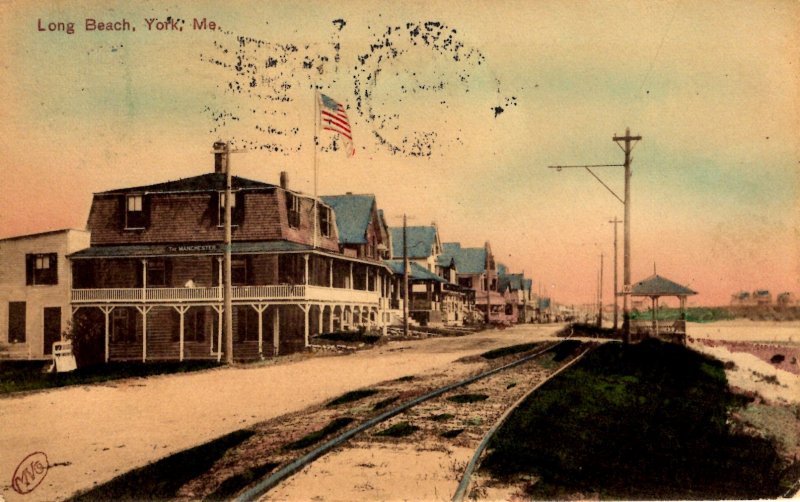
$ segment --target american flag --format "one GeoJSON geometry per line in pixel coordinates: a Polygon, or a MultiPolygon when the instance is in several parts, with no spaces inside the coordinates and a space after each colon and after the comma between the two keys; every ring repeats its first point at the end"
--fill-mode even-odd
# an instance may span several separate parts
{"type": "Polygon", "coordinates": [[[320,108],[320,122],[323,129],[332,131],[337,133],[345,138],[348,149],[348,156],[354,155],[355,151],[350,124],[348,118],[346,111],[343,105],[335,100],[323,94],[319,94],[320,108]]]}

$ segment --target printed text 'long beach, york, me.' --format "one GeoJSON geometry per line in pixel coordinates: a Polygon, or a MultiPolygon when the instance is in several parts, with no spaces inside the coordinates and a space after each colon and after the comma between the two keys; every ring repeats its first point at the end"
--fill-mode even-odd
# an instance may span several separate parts
{"type": "MultiPolygon", "coordinates": [[[[220,27],[215,21],[204,18],[192,18],[192,22],[187,24],[187,20],[170,16],[165,18],[143,18],[145,31],[158,32],[183,32],[185,26],[194,30],[216,30],[220,27]]],[[[83,25],[84,31],[89,32],[118,31],[136,31],[137,26],[125,18],[114,20],[101,20],[93,18],[85,18],[83,25]]],[[[52,21],[39,18],[37,22],[37,31],[42,32],[61,33],[71,35],[75,33],[77,24],[72,21],[52,21]]]]}

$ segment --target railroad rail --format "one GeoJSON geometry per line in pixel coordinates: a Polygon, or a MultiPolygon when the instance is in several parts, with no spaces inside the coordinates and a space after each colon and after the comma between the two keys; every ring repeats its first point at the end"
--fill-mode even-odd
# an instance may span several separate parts
{"type": "MultiPolygon", "coordinates": [[[[335,448],[343,444],[352,438],[424,402],[438,397],[457,388],[465,386],[533,360],[550,351],[569,340],[568,336],[563,340],[549,344],[533,353],[501,366],[439,388],[401,404],[366,421],[356,427],[345,432],[329,440],[259,481],[239,495],[235,500],[243,502],[255,500],[262,496],[277,485],[335,448]]],[[[562,370],[560,369],[548,376],[532,390],[528,392],[526,396],[562,370]]],[[[562,368],[570,365],[572,360],[562,368]]],[[[585,355],[585,350],[579,357],[585,355]]]]}
{"type": "Polygon", "coordinates": [[[551,374],[528,391],[503,413],[487,432],[484,436],[467,465],[452,500],[454,502],[461,502],[467,493],[474,471],[478,467],[481,456],[487,447],[491,439],[504,423],[507,419],[529,396],[543,385],[584,357],[593,347],[590,346],[577,356],[551,374]]]}

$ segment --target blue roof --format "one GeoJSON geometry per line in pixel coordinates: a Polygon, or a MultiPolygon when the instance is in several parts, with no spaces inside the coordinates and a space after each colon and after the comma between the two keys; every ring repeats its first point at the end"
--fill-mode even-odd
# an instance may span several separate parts
{"type": "Polygon", "coordinates": [[[366,244],[366,232],[372,216],[372,210],[375,205],[375,197],[371,194],[363,194],[359,195],[348,194],[344,195],[321,196],[321,200],[333,208],[335,214],[340,244],[366,244]]]}
{"type": "MultiPolygon", "coordinates": [[[[409,262],[409,279],[414,280],[422,280],[446,283],[446,280],[428,270],[415,262],[409,262]]],[[[403,260],[384,260],[384,263],[390,267],[395,275],[402,275],[404,272],[403,260]]]]}
{"type": "Polygon", "coordinates": [[[455,262],[457,270],[459,274],[479,274],[484,272],[486,267],[486,250],[484,247],[478,248],[462,248],[460,243],[443,243],[443,252],[442,254],[445,258],[452,257],[455,262]]]}
{"type": "MultiPolygon", "coordinates": [[[[436,239],[436,228],[432,226],[411,226],[406,228],[407,232],[408,254],[409,258],[426,258],[431,256],[436,239]]],[[[392,244],[392,255],[395,259],[403,257],[403,227],[393,227],[390,229],[392,244]]]]}

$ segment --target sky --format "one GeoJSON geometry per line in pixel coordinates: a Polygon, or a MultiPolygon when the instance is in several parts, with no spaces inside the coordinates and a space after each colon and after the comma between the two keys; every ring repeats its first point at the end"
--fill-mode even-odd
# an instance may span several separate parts
{"type": "MultiPolygon", "coordinates": [[[[631,189],[631,257],[633,282],[657,273],[698,291],[689,304],[720,305],[740,290],[800,291],[800,10],[795,1],[507,1],[325,2],[321,1],[145,2],[33,2],[1,0],[0,5],[0,90],[5,99],[0,107],[0,238],[86,224],[92,193],[203,174],[213,169],[212,142],[225,139],[238,151],[231,160],[235,175],[277,184],[280,171],[287,171],[294,189],[314,194],[314,161],[319,168],[318,194],[373,193],[391,225],[437,223],[442,241],[477,247],[489,241],[497,260],[533,279],[535,290],[566,304],[594,302],[602,253],[604,257],[603,298],[612,299],[614,218],[623,218],[623,204],[584,169],[549,170],[548,165],[622,163],[625,157],[611,138],[626,131],[643,136],[633,150],[631,189]],[[323,130],[314,149],[316,91],[346,105],[357,154],[348,158],[341,138],[323,130]],[[122,28],[126,31],[87,30],[87,19],[122,28]]],[[[623,168],[604,167],[593,170],[613,192],[623,197],[623,168]]],[[[619,224],[619,274],[622,278],[622,228],[619,224]]]]}

